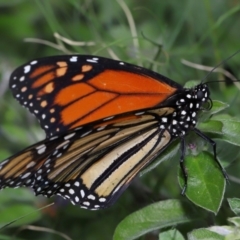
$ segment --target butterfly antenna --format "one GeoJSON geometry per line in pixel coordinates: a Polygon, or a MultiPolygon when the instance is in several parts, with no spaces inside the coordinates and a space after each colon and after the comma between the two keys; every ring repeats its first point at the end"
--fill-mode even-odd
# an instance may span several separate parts
{"type": "Polygon", "coordinates": [[[213,72],[214,72],[214,70],[218,68],[218,67],[222,65],[230,59],[236,55],[240,52],[240,48],[239,50],[228,57],[222,61],[213,68],[212,69],[202,80],[202,82],[206,79],[207,79],[209,75],[213,72]]]}

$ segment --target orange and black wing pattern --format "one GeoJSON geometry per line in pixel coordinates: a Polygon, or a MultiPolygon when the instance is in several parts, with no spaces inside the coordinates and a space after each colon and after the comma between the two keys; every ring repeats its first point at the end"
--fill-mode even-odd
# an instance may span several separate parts
{"type": "MultiPolygon", "coordinates": [[[[180,165],[185,178],[185,187],[187,183],[187,174],[184,166],[185,144],[185,136],[190,131],[194,131],[201,137],[213,145],[213,141],[202,133],[195,127],[197,123],[197,115],[205,102],[211,102],[209,88],[202,83],[188,90],[173,81],[155,72],[130,64],[100,57],[75,55],[73,56],[56,56],[33,60],[15,70],[10,77],[10,88],[15,98],[32,113],[36,116],[47,135],[46,139],[29,147],[0,163],[0,188],[28,186],[32,188],[36,195],[41,194],[48,197],[59,195],[75,204],[88,209],[100,209],[108,207],[113,204],[143,167],[159,156],[169,145],[174,139],[181,139],[181,158],[180,165]]],[[[214,153],[216,158],[216,147],[214,153]]]]}
{"type": "Polygon", "coordinates": [[[32,113],[36,116],[48,137],[56,134],[60,134],[66,131],[97,120],[117,115],[122,113],[151,108],[159,105],[182,86],[152,71],[126,63],[100,57],[76,55],[77,56],[56,56],[34,60],[15,70],[11,76],[10,83],[10,88],[15,98],[32,113]]]}

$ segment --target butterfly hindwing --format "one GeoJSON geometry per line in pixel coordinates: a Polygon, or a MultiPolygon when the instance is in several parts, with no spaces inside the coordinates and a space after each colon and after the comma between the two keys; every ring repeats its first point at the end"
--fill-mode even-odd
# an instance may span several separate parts
{"type": "Polygon", "coordinates": [[[89,131],[88,125],[80,129],[76,129],[57,137],[50,138],[46,141],[28,148],[11,159],[12,164],[20,159],[26,168],[20,168],[14,172],[9,169],[7,162],[2,164],[2,169],[0,175],[4,176],[7,182],[9,178],[14,182],[12,185],[20,186],[18,182],[25,183],[24,185],[32,187],[37,195],[40,194],[50,197],[54,195],[59,195],[66,199],[69,199],[73,204],[77,204],[84,208],[94,209],[98,209],[107,207],[114,203],[124,190],[130,183],[139,171],[170,143],[172,139],[168,132],[163,130],[159,132],[156,114],[162,115],[170,113],[168,109],[161,109],[139,115],[126,115],[103,122],[99,121],[95,128],[89,131]],[[19,174],[19,179],[14,179],[15,174],[19,174]],[[13,175],[6,178],[6,174],[13,175]],[[23,175],[18,173],[23,170],[23,175]],[[29,170],[27,166],[32,166],[29,170]],[[25,184],[31,182],[31,184],[25,184]]]}

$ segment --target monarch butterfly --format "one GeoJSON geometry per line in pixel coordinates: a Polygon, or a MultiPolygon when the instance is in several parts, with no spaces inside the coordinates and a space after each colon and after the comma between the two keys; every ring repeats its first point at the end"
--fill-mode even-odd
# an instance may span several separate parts
{"type": "Polygon", "coordinates": [[[16,69],[10,77],[10,88],[15,98],[32,113],[37,117],[46,134],[46,139],[28,147],[0,164],[0,188],[26,186],[32,188],[36,195],[42,194],[47,197],[59,195],[84,208],[95,210],[108,207],[113,204],[143,167],[150,163],[176,139],[181,139],[181,157],[180,164],[185,179],[184,194],[187,184],[187,174],[184,166],[185,144],[185,136],[189,131],[193,131],[213,146],[214,157],[226,178],[226,174],[216,157],[216,143],[195,127],[197,122],[197,113],[204,107],[204,103],[209,103],[208,110],[212,104],[207,84],[202,83],[190,89],[184,88],[179,84],[155,72],[130,64],[101,57],[78,55],[73,56],[55,56],[34,60],[16,69]]]}

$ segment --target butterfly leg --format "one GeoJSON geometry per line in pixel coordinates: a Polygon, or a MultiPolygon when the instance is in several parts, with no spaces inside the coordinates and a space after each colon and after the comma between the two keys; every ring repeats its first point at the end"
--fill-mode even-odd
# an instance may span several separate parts
{"type": "Polygon", "coordinates": [[[184,184],[181,194],[184,195],[185,195],[185,194],[187,187],[187,182],[188,176],[185,166],[184,161],[186,149],[186,145],[184,137],[181,138],[180,147],[181,152],[180,161],[180,166],[183,176],[184,180],[184,184]]]}
{"type": "Polygon", "coordinates": [[[213,149],[214,157],[214,159],[221,170],[223,175],[226,180],[228,180],[229,179],[227,174],[225,170],[221,165],[218,159],[217,160],[216,146],[216,142],[214,141],[210,138],[204,134],[199,130],[195,128],[194,127],[194,132],[210,144],[211,144],[211,145],[213,149]]]}

